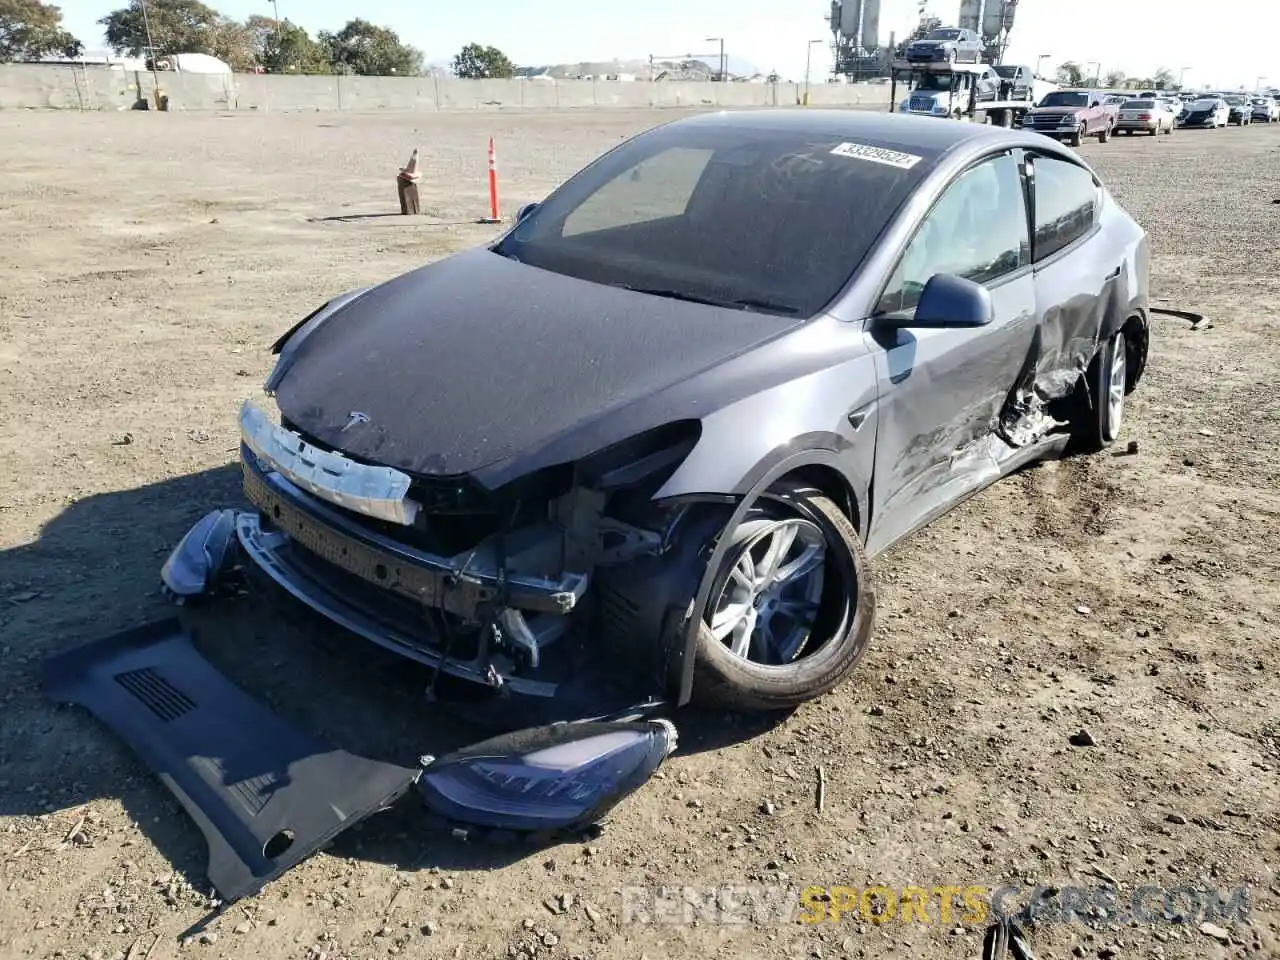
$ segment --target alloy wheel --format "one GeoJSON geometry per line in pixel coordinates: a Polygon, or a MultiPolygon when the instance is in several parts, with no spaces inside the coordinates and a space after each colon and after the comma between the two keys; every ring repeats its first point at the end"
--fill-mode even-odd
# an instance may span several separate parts
{"type": "Polygon", "coordinates": [[[805,650],[822,597],[826,543],[821,527],[805,518],[749,520],[734,531],[735,546],[725,561],[729,572],[713,602],[710,631],[731,653],[748,661],[769,665],[793,663],[805,650]]]}
{"type": "Polygon", "coordinates": [[[1119,333],[1113,346],[1108,391],[1108,423],[1111,433],[1118,433],[1123,420],[1127,371],[1127,350],[1124,336],[1119,333]]]}

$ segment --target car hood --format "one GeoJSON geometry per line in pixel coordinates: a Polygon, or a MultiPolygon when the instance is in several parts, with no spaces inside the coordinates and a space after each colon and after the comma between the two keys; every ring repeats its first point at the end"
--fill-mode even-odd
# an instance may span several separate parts
{"type": "MultiPolygon", "coordinates": [[[[351,301],[284,351],[289,365],[274,389],[281,414],[299,431],[356,459],[394,467],[418,475],[470,475],[489,465],[523,459],[531,469],[585,455],[653,425],[622,414],[632,405],[798,326],[800,320],[652,296],[566,277],[505,258],[483,247],[458,254],[396,278],[351,301]]],[[[716,399],[709,396],[693,416],[711,412],[716,399]]]]}
{"type": "Polygon", "coordinates": [[[1036,115],[1047,116],[1074,116],[1082,114],[1086,112],[1087,108],[1081,107],[1072,107],[1052,106],[1050,107],[1034,107],[1029,112],[1036,115]]]}

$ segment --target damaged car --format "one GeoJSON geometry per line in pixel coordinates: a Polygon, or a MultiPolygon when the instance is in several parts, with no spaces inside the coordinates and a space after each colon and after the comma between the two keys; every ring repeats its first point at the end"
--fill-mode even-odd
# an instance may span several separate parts
{"type": "MultiPolygon", "coordinates": [[[[289,594],[338,623],[405,656],[508,695],[553,698],[592,661],[623,680],[629,696],[750,710],[792,707],[836,687],[853,669],[871,637],[875,590],[870,558],[1001,476],[1074,440],[1094,448],[1113,441],[1147,354],[1148,245],[1143,232],[1078,156],[1033,135],[856,113],[717,113],[661,125],[614,148],[539,203],[528,205],[501,239],[330,301],[279,338],[265,391],[240,411],[244,488],[250,507],[227,521],[226,540],[289,594]]],[[[178,595],[205,591],[204,552],[177,549],[165,580],[178,595]]]]}
{"type": "Polygon", "coordinates": [[[658,126],[614,147],[539,202],[526,205],[499,239],[328,301],[280,335],[269,379],[238,415],[245,504],[213,509],[180,540],[160,572],[167,590],[183,601],[209,600],[237,569],[355,634],[429,668],[474,690],[468,706],[511,718],[514,741],[481,744],[412,771],[343,754],[323,763],[300,734],[264,734],[270,714],[224,690],[220,708],[205,705],[222,681],[172,629],[113,641],[95,653],[70,652],[48,672],[51,693],[89,706],[145,755],[221,850],[223,885],[247,891],[415,782],[430,808],[456,821],[512,828],[586,823],[644,781],[676,744],[664,713],[690,703],[741,711],[787,710],[848,679],[869,645],[875,610],[874,557],[980,490],[1032,461],[1114,442],[1148,355],[1149,246],[1145,234],[1078,154],[1034,132],[846,110],[707,113],[658,126]],[[275,741],[293,744],[286,757],[261,753],[275,741]],[[535,735],[517,730],[530,715],[546,725],[535,735]]]}

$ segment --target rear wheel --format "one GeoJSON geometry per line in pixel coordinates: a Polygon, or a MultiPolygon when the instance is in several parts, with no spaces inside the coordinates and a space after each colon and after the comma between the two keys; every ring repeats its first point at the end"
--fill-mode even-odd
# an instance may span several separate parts
{"type": "Polygon", "coordinates": [[[855,527],[833,501],[812,487],[783,482],[770,489],[734,528],[720,534],[729,538],[727,553],[715,574],[705,608],[701,611],[694,672],[694,699],[698,704],[753,711],[788,709],[831,690],[849,675],[868,646],[874,618],[875,594],[869,563],[855,527]]]}
{"type": "Polygon", "coordinates": [[[1111,133],[1111,128],[1108,126],[1104,126],[1099,132],[1097,136],[1100,143],[1105,143],[1109,140],[1111,133]]]}
{"type": "Polygon", "coordinates": [[[1088,451],[1098,451],[1111,444],[1119,435],[1123,422],[1128,372],[1128,351],[1127,342],[1123,331],[1117,331],[1096,353],[1077,390],[1075,409],[1072,418],[1072,435],[1079,446],[1088,451]]]}

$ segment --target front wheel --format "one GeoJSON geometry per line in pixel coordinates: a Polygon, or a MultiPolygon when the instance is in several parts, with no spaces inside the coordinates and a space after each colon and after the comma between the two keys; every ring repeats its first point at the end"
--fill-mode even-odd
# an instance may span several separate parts
{"type": "Polygon", "coordinates": [[[1080,125],[1070,136],[1068,141],[1070,146],[1075,147],[1081,146],[1083,140],[1085,129],[1083,125],[1080,125]]]}
{"type": "Polygon", "coordinates": [[[876,598],[869,562],[853,524],[833,501],[814,488],[783,482],[770,489],[734,528],[720,534],[730,540],[701,615],[696,650],[693,697],[697,704],[749,711],[789,709],[827,692],[847,678],[867,648],[873,625],[876,598]]]}

